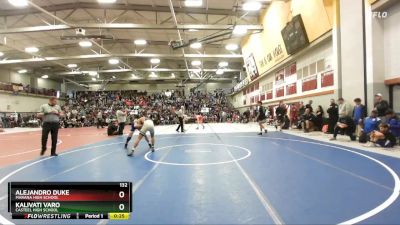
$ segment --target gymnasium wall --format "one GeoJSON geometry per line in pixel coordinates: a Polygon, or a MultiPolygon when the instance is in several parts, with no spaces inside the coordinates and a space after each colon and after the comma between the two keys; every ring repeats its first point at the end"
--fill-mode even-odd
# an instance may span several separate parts
{"type": "Polygon", "coordinates": [[[384,56],[385,79],[390,79],[400,77],[400,62],[399,64],[400,56],[400,22],[399,24],[400,18],[400,1],[388,10],[388,17],[382,20],[384,28],[383,31],[384,56]]]}
{"type": "Polygon", "coordinates": [[[261,13],[260,20],[264,27],[263,32],[251,35],[241,43],[243,56],[245,61],[251,54],[254,57],[259,75],[261,76],[268,72],[272,67],[281,62],[289,56],[286,51],[281,32],[282,30],[291,19],[294,16],[301,14],[310,43],[314,41],[324,34],[331,30],[333,25],[333,9],[332,11],[333,0],[293,0],[291,1],[273,1],[266,11],[261,13]]]}
{"type": "Polygon", "coordinates": [[[21,83],[24,85],[30,85],[31,87],[42,88],[50,89],[61,90],[61,83],[50,79],[46,79],[38,78],[29,74],[20,74],[15,71],[7,69],[1,69],[0,67],[0,82],[7,83],[17,83],[17,84],[21,83]]]}
{"type": "Polygon", "coordinates": [[[264,31],[258,34],[254,34],[250,36],[242,42],[242,51],[245,61],[249,56],[253,55],[258,71],[260,78],[256,79],[242,91],[230,97],[233,105],[241,110],[255,104],[258,99],[262,100],[265,105],[276,105],[280,99],[289,102],[307,101],[311,98],[314,99],[315,104],[329,104],[329,99],[333,98],[337,98],[337,94],[333,91],[337,85],[337,74],[333,72],[334,67],[331,31],[334,23],[333,5],[336,0],[310,0],[306,1],[296,0],[291,1],[273,1],[266,11],[260,16],[260,20],[264,27],[264,31]],[[311,44],[304,50],[294,55],[288,55],[282,38],[281,31],[292,17],[301,14],[308,37],[311,44]],[[285,69],[295,63],[298,70],[289,76],[283,75],[285,78],[280,81],[276,81],[280,73],[285,73],[285,69]],[[328,71],[332,74],[333,84],[327,86],[321,85],[322,79],[328,71]],[[304,89],[303,86],[311,79],[317,84],[315,89],[304,89]],[[318,72],[315,70],[318,60],[320,63],[318,72]],[[283,89],[283,96],[278,95],[277,92],[283,89]],[[248,93],[248,89],[255,90],[248,93]],[[311,67],[315,69],[308,72],[311,67]],[[254,89],[252,85],[259,87],[254,89]],[[303,76],[303,69],[306,71],[303,76]],[[265,96],[272,96],[272,99],[265,96]]]}
{"type": "Polygon", "coordinates": [[[337,92],[335,91],[337,81],[333,75],[333,64],[332,41],[329,37],[317,45],[307,50],[307,52],[286,63],[281,67],[280,67],[267,74],[254,83],[258,83],[259,88],[253,91],[251,85],[231,97],[230,99],[233,105],[241,110],[256,104],[262,95],[268,95],[270,92],[271,99],[262,100],[265,105],[276,105],[280,100],[284,100],[287,103],[292,103],[301,101],[306,102],[312,98],[315,106],[322,105],[325,109],[328,107],[330,99],[338,99],[337,92]],[[296,64],[297,70],[292,76],[286,76],[281,82],[277,82],[276,79],[282,68],[290,68],[290,66],[296,64]],[[332,74],[331,78],[332,84],[326,86],[325,79],[326,74],[332,74]],[[296,87],[296,93],[289,93],[287,86],[294,84],[296,87]],[[309,83],[310,80],[315,80],[315,89],[307,87],[303,84],[309,83]],[[284,96],[278,98],[276,90],[280,87],[283,88],[284,96]],[[245,100],[247,104],[243,104],[245,100]],[[306,71],[303,75],[303,70],[306,71]],[[315,64],[321,64],[318,66],[315,64]],[[256,98],[252,101],[250,100],[256,98]]]}
{"type": "Polygon", "coordinates": [[[31,79],[29,75],[23,74],[19,74],[16,72],[11,70],[5,69],[0,69],[0,82],[7,83],[21,83],[24,85],[30,85],[31,81],[31,79]]]}
{"type": "MultiPolygon", "coordinates": [[[[20,95],[16,96],[12,94],[6,93],[0,93],[0,112],[38,112],[41,105],[47,103],[49,98],[50,97],[42,97],[30,96],[20,95]]],[[[64,101],[59,100],[60,105],[64,104],[64,101]]]]}

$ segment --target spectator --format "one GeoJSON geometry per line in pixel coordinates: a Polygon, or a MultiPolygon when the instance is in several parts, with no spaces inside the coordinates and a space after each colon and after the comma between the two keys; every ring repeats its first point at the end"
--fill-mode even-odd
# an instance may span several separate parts
{"type": "Polygon", "coordinates": [[[365,143],[369,141],[370,134],[374,131],[375,131],[379,129],[379,125],[381,121],[377,116],[378,114],[376,110],[372,110],[371,114],[369,117],[365,118],[361,125],[362,128],[359,135],[359,142],[361,143],[365,143]]]}
{"type": "Polygon", "coordinates": [[[296,124],[297,124],[299,116],[298,117],[299,111],[296,105],[297,104],[292,104],[290,107],[290,127],[292,127],[296,124]]]}
{"type": "Polygon", "coordinates": [[[282,130],[282,126],[284,125],[284,118],[287,113],[287,110],[285,105],[282,100],[281,102],[280,100],[278,107],[276,109],[275,113],[277,118],[276,119],[276,123],[275,127],[278,131],[278,126],[280,131],[282,130]]]}
{"type": "Polygon", "coordinates": [[[340,118],[351,117],[352,115],[353,107],[342,98],[339,98],[338,101],[339,103],[338,110],[339,120],[340,118]]]}
{"type": "Polygon", "coordinates": [[[397,138],[399,138],[400,136],[400,121],[396,113],[392,110],[388,110],[386,113],[387,120],[390,128],[390,132],[397,138]]]}
{"type": "Polygon", "coordinates": [[[381,93],[377,93],[375,96],[375,100],[374,107],[377,111],[378,113],[378,118],[379,116],[383,123],[384,122],[386,121],[385,115],[386,113],[389,109],[389,104],[385,99],[384,101],[381,93]]]}
{"type": "Polygon", "coordinates": [[[336,104],[334,99],[331,99],[329,108],[327,109],[328,117],[329,115],[328,122],[328,132],[326,133],[332,134],[334,133],[334,129],[338,120],[338,105],[336,104]]]}
{"type": "Polygon", "coordinates": [[[315,112],[313,110],[312,103],[313,105],[313,100],[309,100],[309,102],[310,103],[306,104],[305,108],[306,108],[310,109],[311,113],[315,112]]]}
{"type": "Polygon", "coordinates": [[[319,105],[316,112],[315,126],[318,131],[321,131],[322,129],[324,117],[324,111],[321,105],[319,105]]]}
{"type": "Polygon", "coordinates": [[[355,98],[354,101],[355,105],[353,111],[353,118],[354,122],[356,125],[356,134],[359,135],[361,129],[360,126],[362,123],[365,117],[367,117],[367,111],[366,107],[362,104],[361,103],[361,99],[359,98],[355,98]]]}
{"type": "Polygon", "coordinates": [[[302,119],[302,127],[304,128],[304,132],[307,133],[311,131],[314,131],[315,127],[315,123],[316,119],[315,115],[312,113],[310,108],[306,108],[305,112],[302,119]]]}
{"type": "Polygon", "coordinates": [[[373,131],[370,136],[370,143],[367,145],[365,146],[372,147],[379,147],[390,148],[396,145],[396,140],[395,136],[391,133],[389,129],[389,125],[385,123],[383,123],[379,125],[379,131],[373,131]]]}
{"type": "Polygon", "coordinates": [[[333,138],[329,139],[332,141],[337,139],[337,135],[340,133],[342,135],[348,135],[352,141],[356,140],[356,136],[354,135],[355,129],[355,125],[353,120],[350,116],[346,116],[344,117],[340,117],[338,121],[334,130],[333,138]]]}

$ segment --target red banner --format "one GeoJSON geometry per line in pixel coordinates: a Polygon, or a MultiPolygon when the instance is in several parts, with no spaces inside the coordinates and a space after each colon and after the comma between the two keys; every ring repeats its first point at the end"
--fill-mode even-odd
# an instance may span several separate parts
{"type": "Polygon", "coordinates": [[[297,92],[297,83],[293,83],[286,86],[286,94],[289,95],[296,94],[297,92]]]}
{"type": "Polygon", "coordinates": [[[273,98],[273,93],[274,92],[271,91],[267,92],[266,97],[267,101],[268,100],[273,98]]]}
{"type": "Polygon", "coordinates": [[[276,97],[283,97],[284,95],[284,87],[279,87],[281,88],[277,88],[276,91],[276,97]]]}
{"type": "Polygon", "coordinates": [[[317,89],[317,76],[315,75],[313,76],[312,76],[303,80],[302,85],[302,91],[304,92],[313,90],[317,89]]]}
{"type": "Polygon", "coordinates": [[[326,87],[333,86],[334,84],[334,80],[333,71],[331,71],[321,74],[321,87],[326,87]]]}

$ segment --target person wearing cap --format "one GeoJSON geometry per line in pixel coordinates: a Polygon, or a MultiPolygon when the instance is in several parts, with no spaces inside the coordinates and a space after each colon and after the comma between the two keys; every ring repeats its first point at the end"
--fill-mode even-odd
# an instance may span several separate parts
{"type": "Polygon", "coordinates": [[[379,129],[379,125],[381,122],[380,118],[378,118],[378,114],[376,110],[373,110],[368,118],[367,116],[361,124],[361,129],[359,137],[359,142],[361,143],[365,143],[369,141],[370,134],[374,131],[380,130],[379,129]]]}
{"type": "Polygon", "coordinates": [[[60,106],[58,105],[57,104],[57,98],[52,96],[47,104],[43,104],[40,108],[40,112],[38,113],[38,117],[43,119],[42,120],[42,136],[41,141],[42,145],[40,155],[44,155],[45,152],[47,148],[47,142],[49,133],[51,133],[51,138],[52,142],[51,149],[51,156],[57,156],[56,152],[56,148],[58,139],[58,134],[60,119],[61,116],[63,116],[63,113],[60,106]]]}
{"type": "Polygon", "coordinates": [[[386,121],[385,115],[386,113],[389,109],[389,103],[385,100],[384,100],[382,95],[381,93],[377,93],[375,96],[375,100],[374,107],[376,109],[378,113],[378,117],[380,117],[383,123],[384,122],[386,121]]]}

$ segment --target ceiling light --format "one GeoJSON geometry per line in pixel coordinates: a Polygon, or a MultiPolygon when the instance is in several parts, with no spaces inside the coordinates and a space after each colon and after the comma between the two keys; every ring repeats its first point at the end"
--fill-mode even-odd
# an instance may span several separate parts
{"type": "Polygon", "coordinates": [[[171,73],[171,78],[175,78],[175,74],[173,73],[171,73]]]}
{"type": "Polygon", "coordinates": [[[228,44],[225,46],[226,50],[233,51],[238,49],[238,45],[236,44],[228,44]]]}
{"type": "Polygon", "coordinates": [[[197,32],[199,30],[191,28],[187,30],[190,32],[197,32]]]}
{"type": "Polygon", "coordinates": [[[201,61],[197,60],[193,61],[191,63],[192,66],[200,66],[202,64],[201,61]]]}
{"type": "Polygon", "coordinates": [[[134,41],[134,44],[137,45],[146,45],[147,43],[147,41],[143,39],[138,39],[134,41]]]}
{"type": "Polygon", "coordinates": [[[8,2],[14,6],[19,7],[28,6],[28,1],[26,0],[8,0],[8,2]]]}
{"type": "Polygon", "coordinates": [[[50,77],[47,75],[42,75],[41,78],[46,79],[50,77]]]}
{"type": "Polygon", "coordinates": [[[256,1],[247,1],[249,2],[245,2],[242,7],[244,9],[242,10],[249,11],[257,11],[261,9],[262,5],[260,2],[256,1]]]}
{"type": "Polygon", "coordinates": [[[27,73],[27,70],[26,69],[22,69],[17,71],[19,72],[17,73],[22,74],[27,73]]]}
{"type": "Polygon", "coordinates": [[[87,73],[91,76],[97,76],[98,74],[98,72],[96,71],[90,71],[87,73]]]}
{"type": "Polygon", "coordinates": [[[67,67],[72,68],[76,68],[77,66],[77,64],[68,64],[67,67]]]}
{"type": "Polygon", "coordinates": [[[202,0],[185,0],[185,6],[190,7],[198,7],[202,6],[202,0]]]}
{"type": "Polygon", "coordinates": [[[109,61],[109,64],[114,65],[119,64],[119,59],[118,59],[112,58],[114,59],[109,59],[108,63],[109,61]]]}
{"type": "Polygon", "coordinates": [[[4,56],[4,53],[2,52],[0,52],[0,57],[4,56]]]}
{"type": "Polygon", "coordinates": [[[202,47],[202,44],[198,42],[197,42],[190,44],[190,47],[194,49],[198,49],[202,47]]]}
{"type": "Polygon", "coordinates": [[[96,81],[97,80],[94,76],[92,79],[91,77],[92,81],[96,81]]]}
{"type": "Polygon", "coordinates": [[[217,75],[221,75],[224,74],[224,70],[220,69],[219,68],[216,72],[217,75]]]}
{"type": "Polygon", "coordinates": [[[156,78],[159,76],[153,72],[150,72],[152,73],[148,76],[151,78],[156,78]]]}
{"type": "Polygon", "coordinates": [[[25,47],[25,52],[30,53],[35,53],[39,51],[40,50],[36,47],[27,47],[26,49],[25,47]]]}
{"type": "Polygon", "coordinates": [[[135,74],[132,73],[131,75],[133,79],[138,79],[139,77],[135,74]]]}
{"type": "Polygon", "coordinates": [[[239,77],[235,76],[234,79],[237,79],[239,77]]]}
{"type": "Polygon", "coordinates": [[[116,79],[116,76],[112,76],[113,79],[116,79]]]}
{"type": "Polygon", "coordinates": [[[230,64],[228,62],[224,61],[221,62],[217,65],[220,67],[226,67],[230,64]]]}
{"type": "Polygon", "coordinates": [[[83,40],[85,41],[80,41],[79,44],[81,47],[91,47],[92,46],[92,42],[87,40],[83,40]]]}
{"type": "Polygon", "coordinates": [[[248,30],[247,27],[246,27],[242,25],[239,25],[235,26],[232,32],[235,35],[242,35],[246,34],[248,30]]]}
{"type": "Polygon", "coordinates": [[[153,64],[159,64],[160,63],[160,59],[156,58],[153,58],[149,61],[153,64]]]}
{"type": "Polygon", "coordinates": [[[117,1],[115,0],[96,0],[100,3],[105,4],[115,3],[117,1]]]}

